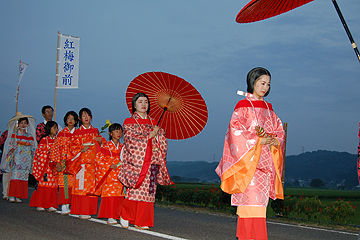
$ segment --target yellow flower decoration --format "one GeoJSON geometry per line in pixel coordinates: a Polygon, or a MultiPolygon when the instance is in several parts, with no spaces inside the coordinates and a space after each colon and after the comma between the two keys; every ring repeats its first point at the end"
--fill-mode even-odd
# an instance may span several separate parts
{"type": "Polygon", "coordinates": [[[105,129],[110,127],[111,123],[112,124],[109,119],[107,119],[105,124],[101,129],[100,133],[99,134],[103,133],[104,131],[105,133],[105,129]]]}

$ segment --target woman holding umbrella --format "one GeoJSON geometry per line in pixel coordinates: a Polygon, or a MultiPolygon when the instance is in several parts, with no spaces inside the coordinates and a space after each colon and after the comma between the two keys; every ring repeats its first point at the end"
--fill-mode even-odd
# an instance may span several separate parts
{"type": "Polygon", "coordinates": [[[128,228],[130,223],[135,225],[135,228],[144,230],[154,226],[154,206],[157,183],[164,185],[171,185],[172,183],[166,165],[167,143],[164,130],[155,125],[157,122],[148,115],[150,112],[150,102],[148,96],[143,93],[137,93],[132,99],[132,111],[133,115],[125,120],[123,125],[124,133],[123,161],[118,178],[123,185],[127,188],[125,198],[118,211],[120,218],[120,223],[123,228],[128,228]]]}
{"type": "Polygon", "coordinates": [[[269,71],[260,67],[251,70],[247,76],[247,88],[246,99],[239,101],[235,108],[226,134],[222,159],[215,172],[221,177],[221,187],[223,191],[232,194],[231,201],[231,205],[237,206],[238,223],[237,226],[237,235],[238,239],[267,239],[266,216],[266,209],[268,204],[269,198],[276,199],[276,198],[283,199],[283,189],[281,179],[285,133],[281,121],[274,112],[271,104],[266,102],[264,99],[270,92],[270,84],[271,76],[269,71]]]}
{"type": "Polygon", "coordinates": [[[1,171],[9,173],[10,182],[8,190],[9,202],[21,202],[21,199],[25,199],[28,198],[28,178],[32,168],[33,158],[37,144],[35,140],[35,118],[28,115],[24,115],[20,112],[17,112],[16,116],[9,121],[8,126],[8,132],[11,133],[6,139],[0,167],[1,171]]]}

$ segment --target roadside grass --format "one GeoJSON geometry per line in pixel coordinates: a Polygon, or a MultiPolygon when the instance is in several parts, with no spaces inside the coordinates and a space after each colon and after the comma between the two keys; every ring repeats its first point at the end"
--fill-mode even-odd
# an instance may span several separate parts
{"type": "MultiPolygon", "coordinates": [[[[307,225],[328,227],[338,229],[343,229],[355,231],[359,231],[360,227],[360,191],[350,190],[321,189],[313,188],[285,188],[284,191],[285,196],[289,195],[294,196],[313,197],[317,196],[323,204],[328,204],[337,200],[340,198],[346,201],[350,201],[353,206],[355,206],[355,215],[348,217],[345,225],[335,224],[322,220],[315,222],[311,222],[306,220],[305,216],[301,216],[286,218],[277,216],[271,207],[270,201],[267,210],[267,218],[272,220],[288,222],[307,225]]],[[[236,207],[231,207],[229,201],[229,207],[225,208],[219,208],[211,205],[207,207],[192,205],[185,205],[178,201],[175,203],[157,202],[157,204],[162,206],[180,208],[192,211],[214,213],[219,214],[230,215],[236,217],[236,207]]],[[[212,187],[220,188],[220,184],[202,183],[175,182],[176,188],[181,189],[191,188],[194,189],[208,189],[212,187]]]]}

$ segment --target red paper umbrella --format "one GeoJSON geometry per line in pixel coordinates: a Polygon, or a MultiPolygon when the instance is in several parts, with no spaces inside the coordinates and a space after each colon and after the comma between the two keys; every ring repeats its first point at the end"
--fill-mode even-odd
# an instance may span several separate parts
{"type": "Polygon", "coordinates": [[[236,18],[236,22],[241,23],[247,23],[254,22],[262,20],[276,16],[289,11],[312,1],[314,0],[253,0],[247,4],[238,14],[236,18]]]}
{"type": "Polygon", "coordinates": [[[144,93],[149,97],[150,103],[150,117],[160,120],[159,121],[158,125],[164,129],[166,133],[166,138],[177,140],[191,138],[201,132],[207,123],[208,113],[206,103],[198,91],[189,83],[183,79],[172,74],[161,72],[147,72],[138,76],[130,82],[126,92],[126,101],[130,114],[132,111],[132,99],[135,94],[140,92],[144,93]]]}
{"type": "MultiPolygon", "coordinates": [[[[281,14],[303,5],[314,0],[253,0],[247,4],[238,14],[236,18],[236,22],[241,23],[249,23],[258,21],[273,17],[281,14]]],[[[360,53],[352,36],[343,16],[337,3],[336,0],[332,0],[334,6],[342,23],[345,30],[347,34],[351,44],[360,63],[360,53]]]]}

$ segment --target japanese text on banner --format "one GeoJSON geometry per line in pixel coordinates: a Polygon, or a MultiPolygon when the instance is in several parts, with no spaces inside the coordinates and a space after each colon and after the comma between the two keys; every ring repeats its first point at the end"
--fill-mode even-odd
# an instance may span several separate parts
{"type": "Polygon", "coordinates": [[[79,50],[80,38],[64,35],[60,35],[59,53],[58,66],[58,73],[57,88],[78,88],[78,84],[79,62],[79,50]]]}

